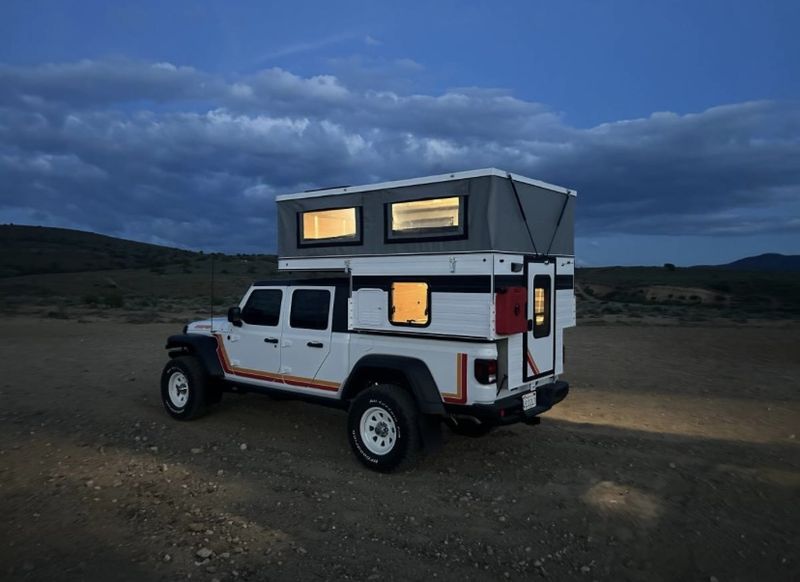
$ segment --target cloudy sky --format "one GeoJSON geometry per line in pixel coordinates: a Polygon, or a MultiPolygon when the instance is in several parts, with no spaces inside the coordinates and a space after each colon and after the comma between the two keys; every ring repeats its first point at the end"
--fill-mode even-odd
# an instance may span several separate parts
{"type": "Polygon", "coordinates": [[[0,222],[62,226],[189,248],[238,252],[275,251],[274,195],[328,185],[356,184],[492,166],[578,189],[577,253],[584,264],[718,263],[761,252],[800,253],[800,1],[645,1],[635,0],[484,2],[369,2],[92,2],[12,0],[0,5],[0,222]]]}

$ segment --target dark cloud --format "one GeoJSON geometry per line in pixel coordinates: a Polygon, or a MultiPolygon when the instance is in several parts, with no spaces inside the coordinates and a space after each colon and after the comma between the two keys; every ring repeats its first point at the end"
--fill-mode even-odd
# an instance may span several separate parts
{"type": "Polygon", "coordinates": [[[30,220],[81,227],[112,234],[189,247],[235,251],[268,251],[275,248],[274,195],[313,187],[373,181],[488,166],[496,166],[579,189],[579,232],[584,235],[615,233],[740,235],[780,230],[797,232],[800,188],[800,105],[796,103],[753,102],[722,106],[691,115],[657,113],[643,119],[613,122],[585,130],[568,126],[560,115],[539,103],[521,100],[505,91],[481,88],[456,88],[439,95],[400,93],[383,86],[348,85],[335,76],[300,77],[282,69],[268,69],[246,77],[224,78],[186,67],[126,61],[84,61],[25,68],[0,65],[0,220],[30,220]]]}

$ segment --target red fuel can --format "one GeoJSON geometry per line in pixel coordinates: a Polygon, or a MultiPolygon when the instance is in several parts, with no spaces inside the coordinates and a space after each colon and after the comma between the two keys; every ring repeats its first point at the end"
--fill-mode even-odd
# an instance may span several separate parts
{"type": "Polygon", "coordinates": [[[495,305],[496,311],[496,332],[499,334],[508,334],[521,333],[527,331],[527,313],[526,288],[524,287],[515,286],[497,289],[495,305]]]}

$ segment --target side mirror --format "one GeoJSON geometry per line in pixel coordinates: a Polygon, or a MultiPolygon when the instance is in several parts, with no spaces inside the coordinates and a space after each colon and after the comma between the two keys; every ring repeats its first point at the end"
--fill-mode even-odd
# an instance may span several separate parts
{"type": "Polygon", "coordinates": [[[242,321],[241,310],[239,306],[229,308],[227,316],[228,321],[235,326],[240,327],[242,326],[242,321]]]}

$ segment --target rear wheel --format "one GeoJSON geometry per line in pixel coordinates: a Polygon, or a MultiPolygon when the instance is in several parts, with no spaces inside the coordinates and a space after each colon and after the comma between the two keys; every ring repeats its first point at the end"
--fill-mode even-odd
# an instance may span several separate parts
{"type": "Polygon", "coordinates": [[[181,420],[190,420],[201,416],[205,413],[207,404],[213,395],[213,388],[211,382],[199,361],[194,356],[180,356],[170,360],[165,366],[161,379],[161,391],[162,403],[169,414],[174,418],[181,420]]]}
{"type": "Polygon", "coordinates": [[[358,460],[371,469],[383,472],[393,471],[402,465],[410,463],[420,448],[420,441],[417,406],[409,393],[399,386],[383,384],[367,389],[360,393],[351,404],[348,419],[348,439],[358,460]]]}

